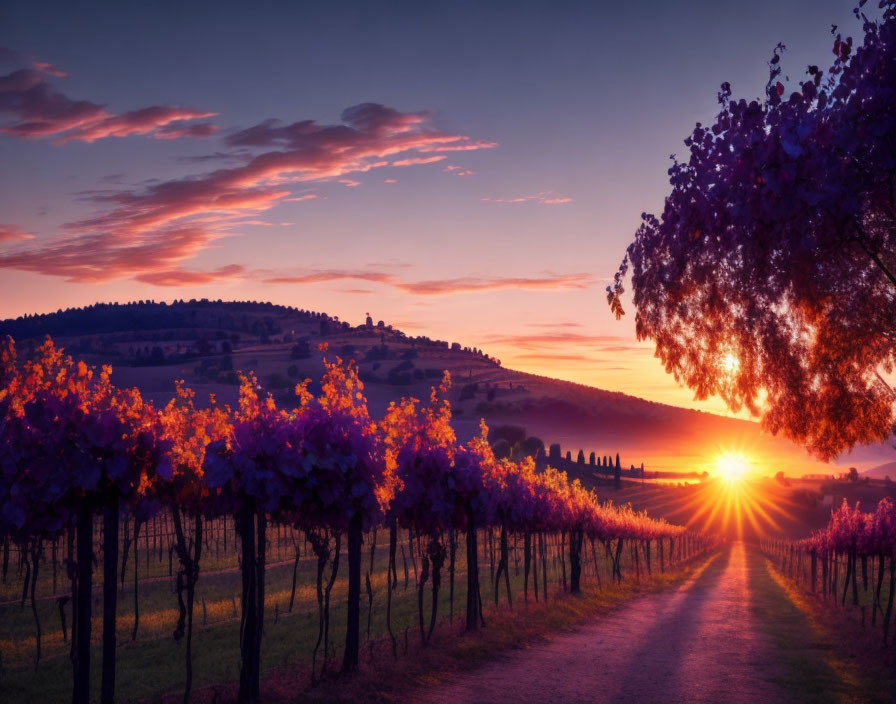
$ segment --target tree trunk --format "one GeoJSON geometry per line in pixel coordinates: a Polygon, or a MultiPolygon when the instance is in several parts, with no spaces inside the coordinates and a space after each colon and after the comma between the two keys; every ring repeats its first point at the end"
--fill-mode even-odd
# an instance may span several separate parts
{"type": "Polygon", "coordinates": [[[570,531],[569,542],[570,578],[570,594],[581,594],[580,580],[581,576],[581,542],[580,537],[581,533],[581,529],[577,527],[570,531]]]}
{"type": "Polygon", "coordinates": [[[259,700],[258,691],[259,674],[256,667],[255,654],[257,650],[255,641],[258,633],[256,554],[254,500],[243,496],[243,504],[240,508],[239,519],[240,528],[242,588],[241,619],[242,628],[241,635],[241,661],[238,698],[239,704],[253,704],[259,700]]]}
{"type": "Polygon", "coordinates": [[[524,599],[527,604],[528,602],[528,595],[529,579],[531,564],[531,534],[529,530],[526,530],[524,534],[524,599]]]}
{"type": "Polygon", "coordinates": [[[872,615],[872,626],[876,626],[876,618],[878,610],[882,611],[882,607],[880,603],[881,592],[884,573],[884,555],[882,551],[878,556],[878,576],[875,591],[872,615]]]}
{"type": "Polygon", "coordinates": [[[361,559],[363,532],[363,524],[360,512],[356,512],[352,517],[349,523],[348,534],[348,591],[346,635],[342,671],[347,672],[357,671],[359,662],[360,630],[361,559]]]}
{"type": "Polygon", "coordinates": [[[133,574],[134,578],[134,624],[132,632],[132,642],[136,640],[139,625],[138,576],[139,565],[138,554],[138,541],[139,531],[142,524],[135,516],[134,525],[134,535],[133,539],[134,545],[134,570],[133,574]]]}
{"type": "Polygon", "coordinates": [[[30,601],[36,632],[36,641],[35,670],[37,670],[41,657],[41,628],[36,605],[35,595],[35,591],[38,575],[40,561],[42,553],[42,541],[38,538],[33,541],[31,548],[31,559],[33,566],[30,593],[30,601]]]}
{"type": "Polygon", "coordinates": [[[392,593],[397,586],[396,554],[397,552],[397,522],[395,516],[390,516],[389,529],[389,558],[387,566],[387,610],[386,614],[387,624],[387,630],[391,641],[393,656],[397,660],[397,642],[394,634],[392,630],[391,619],[392,593]]]}
{"type": "Polygon", "coordinates": [[[480,625],[479,610],[479,586],[478,563],[478,554],[476,528],[474,515],[472,509],[468,507],[467,514],[467,531],[466,535],[467,561],[467,593],[466,616],[466,631],[477,631],[480,625]]]}
{"type": "Polygon", "coordinates": [[[291,595],[288,609],[291,614],[293,608],[297,583],[297,573],[301,555],[300,549],[294,536],[294,548],[295,552],[293,569],[291,595]]]}
{"type": "Polygon", "coordinates": [[[457,545],[456,542],[456,534],[453,528],[449,530],[449,613],[450,611],[449,620],[452,625],[453,623],[454,598],[455,578],[456,552],[457,545]]]}
{"type": "Polygon", "coordinates": [[[441,573],[441,569],[444,564],[445,556],[445,551],[440,539],[434,537],[430,543],[428,550],[430,559],[432,566],[432,601],[430,621],[426,639],[427,645],[431,640],[436,622],[438,609],[438,599],[440,587],[441,573]]]}
{"type": "Polygon", "coordinates": [[[116,658],[116,626],[118,571],[119,498],[117,492],[113,492],[107,501],[104,511],[104,567],[103,596],[104,600],[103,619],[102,670],[101,691],[101,704],[110,704],[114,703],[116,658]]]}
{"type": "Polygon", "coordinates": [[[423,600],[425,585],[429,577],[429,571],[430,561],[428,555],[424,554],[421,557],[421,569],[417,584],[417,589],[418,611],[421,640],[424,646],[427,644],[424,623],[424,611],[423,600]]]}
{"type": "Polygon", "coordinates": [[[342,534],[337,532],[331,574],[325,590],[324,599],[324,660],[322,668],[322,673],[326,671],[329,655],[329,628],[330,606],[331,593],[337,577],[341,552],[341,546],[342,534]]]}
{"type": "Polygon", "coordinates": [[[92,547],[93,515],[86,498],[82,497],[77,508],[77,584],[72,588],[76,595],[75,619],[73,621],[73,640],[76,650],[74,670],[73,704],[90,704],[90,660],[93,553],[92,547]]]}
{"type": "Polygon", "coordinates": [[[887,608],[884,617],[884,644],[888,644],[890,626],[893,609],[894,599],[894,595],[896,595],[896,558],[891,555],[889,569],[889,594],[887,608]]]}

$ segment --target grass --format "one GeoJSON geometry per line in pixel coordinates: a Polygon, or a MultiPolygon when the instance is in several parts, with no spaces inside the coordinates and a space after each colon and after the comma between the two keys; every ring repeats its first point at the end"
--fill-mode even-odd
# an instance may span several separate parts
{"type": "Polygon", "coordinates": [[[773,677],[803,702],[852,702],[891,701],[896,685],[893,676],[894,654],[884,651],[879,630],[874,633],[879,640],[873,646],[868,638],[870,627],[862,633],[861,626],[852,621],[851,626],[844,623],[842,611],[806,593],[791,580],[784,576],[770,560],[765,559],[763,567],[752,571],[750,590],[761,610],[759,619],[766,634],[775,644],[780,655],[780,666],[773,677]]]}
{"type": "MultiPolygon", "coordinates": [[[[125,586],[119,590],[118,618],[117,699],[122,702],[152,700],[181,691],[184,683],[184,643],[172,640],[178,612],[173,579],[167,576],[167,555],[159,562],[157,549],[150,547],[150,570],[139,585],[140,623],[137,641],[131,642],[133,619],[133,579],[131,567],[125,586]]],[[[46,598],[37,602],[42,631],[43,658],[35,669],[34,625],[29,603],[19,608],[22,581],[11,564],[8,583],[1,594],[6,603],[0,607],[0,701],[42,704],[69,699],[73,671],[68,656],[69,644],[63,641],[58,608],[52,597],[52,579],[49,568],[42,565],[37,592],[46,598]]],[[[291,671],[290,692],[309,683],[311,654],[318,635],[314,559],[303,551],[294,610],[288,611],[292,574],[292,538],[283,546],[276,545],[276,532],[270,531],[269,561],[287,558],[283,563],[269,566],[266,576],[266,615],[261,667],[268,672],[291,671]]],[[[550,608],[535,605],[530,591],[530,608],[523,609],[522,558],[510,557],[510,574],[515,610],[511,615],[502,591],[500,606],[494,607],[487,539],[481,537],[480,574],[488,628],[482,640],[461,638],[457,648],[487,651],[501,644],[488,640],[502,633],[521,633],[506,626],[519,620],[523,629],[533,615],[538,629],[562,627],[605,605],[673,579],[673,574],[634,585],[634,571],[628,549],[623,551],[623,570],[627,578],[621,589],[608,587],[609,561],[598,544],[597,563],[605,588],[603,592],[586,591],[584,600],[556,599],[560,580],[560,564],[555,551],[549,559],[550,608]]],[[[228,541],[231,553],[215,556],[215,545],[206,553],[197,589],[194,622],[194,689],[235,681],[239,670],[239,645],[240,577],[232,539],[228,541]]],[[[393,597],[393,630],[400,636],[400,650],[414,650],[419,641],[414,566],[408,553],[407,575],[400,548],[397,560],[399,586],[393,597]]],[[[372,653],[381,660],[391,654],[385,640],[387,534],[380,530],[371,579],[374,596],[371,625],[372,653]]],[[[439,607],[440,618],[433,641],[456,638],[466,597],[466,567],[461,543],[455,580],[454,622],[449,624],[449,591],[447,567],[443,570],[439,607]]],[[[331,599],[331,659],[344,639],[347,564],[344,554],[331,599]]],[[[99,693],[102,592],[94,589],[92,660],[93,692],[99,693]]],[[[590,550],[585,551],[583,587],[593,584],[594,560],[590,550]]],[[[366,631],[367,597],[362,592],[362,642],[366,631]]],[[[143,575],[147,558],[142,543],[137,555],[143,575]]],[[[425,595],[427,625],[429,616],[430,582],[425,595]]],[[[64,592],[69,586],[60,578],[56,589],[64,592]]],[[[370,658],[371,644],[366,643],[362,657],[370,658]]],[[[402,544],[408,552],[407,533],[401,534],[402,544]]],[[[659,570],[654,545],[654,570],[659,570]]],[[[67,616],[70,629],[71,614],[69,605],[67,616]]],[[[365,570],[370,555],[365,551],[365,570]]]]}

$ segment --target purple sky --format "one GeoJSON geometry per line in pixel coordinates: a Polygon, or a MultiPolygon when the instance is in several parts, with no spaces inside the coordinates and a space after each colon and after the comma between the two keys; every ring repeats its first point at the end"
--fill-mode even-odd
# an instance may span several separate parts
{"type": "Polygon", "coordinates": [[[761,96],[773,45],[785,42],[785,71],[799,79],[809,63],[829,64],[831,23],[852,34],[860,32],[849,3],[819,0],[686,3],[507,2],[397,3],[235,3],[89,3],[4,3],[0,8],[0,204],[0,317],[114,300],[208,298],[268,300],[326,312],[360,323],[366,312],[408,331],[482,347],[513,367],[679,404],[721,411],[719,401],[699,403],[664,374],[649,345],[636,343],[630,318],[618,324],[605,308],[603,291],[644,211],[658,211],[667,190],[668,154],[685,152],[682,141],[696,121],[712,119],[718,85],[728,79],[737,97],[761,96]]]}

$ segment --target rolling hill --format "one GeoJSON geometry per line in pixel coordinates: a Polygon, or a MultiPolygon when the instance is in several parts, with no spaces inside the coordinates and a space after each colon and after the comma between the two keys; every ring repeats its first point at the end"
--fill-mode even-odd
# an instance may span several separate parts
{"type": "Polygon", "coordinates": [[[169,303],[149,301],[121,304],[102,304],[0,321],[0,335],[12,335],[22,354],[48,334],[72,354],[93,363],[111,363],[114,381],[120,385],[137,385],[146,396],[161,404],[172,396],[174,379],[184,379],[201,400],[211,393],[229,404],[237,399],[236,370],[251,370],[281,401],[288,402],[296,382],[307,377],[317,380],[322,371],[320,343],[326,343],[330,353],[357,360],[372,412],[381,413],[391,400],[404,396],[425,398],[447,369],[453,380],[451,397],[457,434],[465,440],[477,432],[480,416],[490,424],[519,424],[548,444],[560,443],[564,452],[621,455],[623,467],[644,462],[648,472],[711,472],[714,459],[722,451],[736,450],[758,458],[760,471],[794,474],[846,471],[816,462],[791,442],[760,432],[759,424],[662,404],[619,393],[506,369],[482,350],[426,337],[412,337],[382,322],[353,325],[323,313],[260,302],[227,302],[202,299],[169,303]]]}

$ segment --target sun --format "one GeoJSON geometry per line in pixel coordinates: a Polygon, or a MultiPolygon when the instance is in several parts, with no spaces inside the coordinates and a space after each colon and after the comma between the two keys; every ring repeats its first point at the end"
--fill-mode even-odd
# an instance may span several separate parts
{"type": "Polygon", "coordinates": [[[728,452],[720,455],[716,458],[715,465],[717,475],[724,481],[728,483],[736,483],[742,481],[750,471],[750,460],[741,454],[728,452]]]}
{"type": "Polygon", "coordinates": [[[732,375],[738,372],[740,365],[739,359],[731,352],[725,354],[721,361],[720,365],[723,371],[728,375],[732,375]]]}

